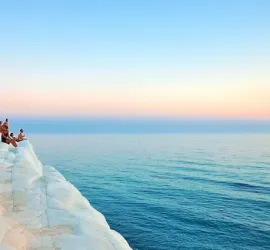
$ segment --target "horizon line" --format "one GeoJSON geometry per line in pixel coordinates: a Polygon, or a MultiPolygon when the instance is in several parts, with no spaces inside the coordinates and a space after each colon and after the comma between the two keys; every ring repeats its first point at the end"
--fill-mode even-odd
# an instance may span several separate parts
{"type": "Polygon", "coordinates": [[[99,121],[106,120],[123,120],[130,121],[128,120],[152,121],[150,120],[159,121],[233,121],[247,121],[270,122],[270,117],[229,117],[197,116],[189,116],[191,117],[183,116],[127,116],[116,116],[112,115],[92,116],[58,116],[54,115],[50,116],[34,116],[14,115],[6,115],[8,116],[3,116],[2,120],[5,120],[7,118],[10,120],[16,120],[16,121],[20,119],[25,120],[29,120],[33,121],[38,120],[56,120],[61,121],[69,120],[78,121],[101,120],[99,121]]]}

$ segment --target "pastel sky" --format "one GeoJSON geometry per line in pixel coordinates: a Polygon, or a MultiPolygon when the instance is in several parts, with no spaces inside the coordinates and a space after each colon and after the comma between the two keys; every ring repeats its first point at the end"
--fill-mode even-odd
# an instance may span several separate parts
{"type": "Polygon", "coordinates": [[[166,117],[270,119],[270,1],[266,0],[203,0],[182,1],[178,0],[144,0],[128,1],[124,0],[82,1],[10,1],[0,1],[0,76],[1,98],[0,113],[6,116],[14,115],[27,116],[73,116],[77,117],[114,116],[166,117]]]}

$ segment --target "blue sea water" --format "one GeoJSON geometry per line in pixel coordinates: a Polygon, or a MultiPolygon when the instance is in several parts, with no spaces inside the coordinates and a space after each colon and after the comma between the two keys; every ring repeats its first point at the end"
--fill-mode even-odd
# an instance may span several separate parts
{"type": "Polygon", "coordinates": [[[96,209],[103,213],[111,227],[121,233],[127,240],[133,249],[148,250],[209,249],[232,249],[243,250],[270,249],[270,134],[113,134],[31,134],[30,138],[38,155],[43,163],[55,166],[70,182],[74,184],[96,209]]]}

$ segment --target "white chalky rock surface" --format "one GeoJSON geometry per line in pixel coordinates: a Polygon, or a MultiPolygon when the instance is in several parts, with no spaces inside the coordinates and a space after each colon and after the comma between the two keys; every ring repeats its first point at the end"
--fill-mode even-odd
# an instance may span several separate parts
{"type": "Polygon", "coordinates": [[[120,234],[115,231],[111,230],[103,215],[93,208],[74,186],[70,183],[54,168],[50,166],[43,166],[37,157],[31,145],[28,141],[19,143],[19,147],[15,149],[8,145],[0,142],[0,168],[1,172],[0,177],[0,250],[31,249],[44,250],[55,249],[78,250],[89,249],[93,250],[106,249],[120,249],[131,249],[126,241],[120,234]]]}

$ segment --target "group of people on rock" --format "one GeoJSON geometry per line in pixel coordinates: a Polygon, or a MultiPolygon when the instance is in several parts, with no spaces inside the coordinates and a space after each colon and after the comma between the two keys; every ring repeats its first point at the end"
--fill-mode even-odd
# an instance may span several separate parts
{"type": "Polygon", "coordinates": [[[1,141],[4,143],[10,144],[14,146],[15,147],[19,146],[18,145],[17,143],[21,141],[26,140],[26,138],[24,134],[22,133],[25,132],[21,128],[17,137],[14,136],[14,133],[10,132],[9,129],[9,121],[7,118],[4,122],[3,124],[1,120],[0,123],[0,125],[1,141]]]}

